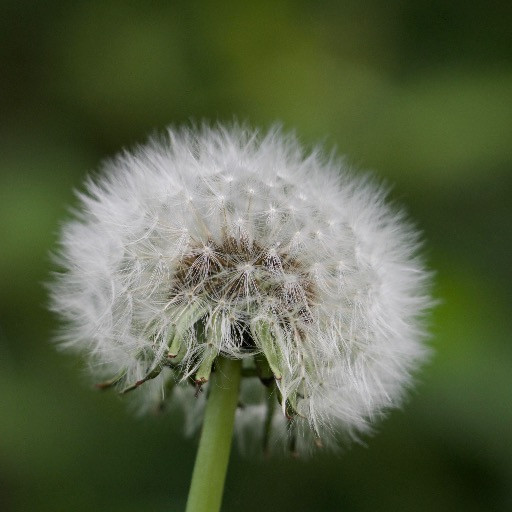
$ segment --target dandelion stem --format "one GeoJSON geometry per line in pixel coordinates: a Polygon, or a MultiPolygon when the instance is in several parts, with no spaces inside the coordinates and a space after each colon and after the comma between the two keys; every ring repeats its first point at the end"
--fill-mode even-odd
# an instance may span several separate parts
{"type": "Polygon", "coordinates": [[[210,383],[210,390],[205,413],[203,426],[196,459],[187,503],[186,512],[216,512],[220,510],[231,445],[235,413],[238,402],[241,370],[241,360],[232,360],[219,356],[216,361],[216,370],[210,383]]]}

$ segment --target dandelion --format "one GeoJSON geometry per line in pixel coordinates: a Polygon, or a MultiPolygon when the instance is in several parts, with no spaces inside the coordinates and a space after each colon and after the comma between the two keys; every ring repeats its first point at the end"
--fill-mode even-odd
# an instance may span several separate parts
{"type": "MultiPolygon", "coordinates": [[[[113,387],[132,396],[142,411],[173,401],[182,403],[190,414],[188,422],[196,425],[208,387],[209,396],[203,430],[206,445],[220,445],[220,438],[227,439],[227,454],[236,410],[236,430],[239,438],[259,436],[265,450],[282,442],[294,453],[334,442],[338,435],[355,438],[387,410],[400,404],[413,372],[427,355],[422,319],[431,302],[426,289],[430,278],[417,254],[418,235],[402,214],[385,205],[385,191],[366,177],[353,176],[342,161],[324,158],[318,149],[306,154],[294,136],[286,136],[276,127],[264,135],[243,126],[169,130],[165,136],[105,163],[99,176],[88,180],[76,218],[64,226],[58,260],[63,269],[52,286],[52,306],[67,321],[60,338],[62,346],[85,354],[101,388],[113,387]]],[[[195,480],[211,477],[203,472],[195,480]]]]}

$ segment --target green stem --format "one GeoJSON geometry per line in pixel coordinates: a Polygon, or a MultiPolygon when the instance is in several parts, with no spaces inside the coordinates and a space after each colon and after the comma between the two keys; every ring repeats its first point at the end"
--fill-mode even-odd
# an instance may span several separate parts
{"type": "Polygon", "coordinates": [[[209,392],[200,441],[197,454],[187,503],[186,512],[216,512],[220,510],[226,473],[228,465],[236,409],[238,404],[241,369],[242,364],[241,360],[232,360],[219,356],[216,361],[216,370],[209,385],[209,392]]]}

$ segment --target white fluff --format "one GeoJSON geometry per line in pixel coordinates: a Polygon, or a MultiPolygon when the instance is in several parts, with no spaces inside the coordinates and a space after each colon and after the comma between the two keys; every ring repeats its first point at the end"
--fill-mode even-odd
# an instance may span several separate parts
{"type": "MultiPolygon", "coordinates": [[[[429,276],[417,256],[418,236],[401,214],[385,206],[385,192],[366,178],[355,177],[337,159],[326,160],[318,150],[307,155],[293,136],[284,136],[278,128],[262,134],[242,126],[174,130],[106,163],[98,177],[89,179],[76,218],[63,227],[59,260],[63,269],[52,286],[52,307],[67,321],[60,340],[63,346],[85,354],[97,379],[113,378],[120,389],[147,379],[133,394],[144,407],[166,399],[166,389],[174,385],[186,408],[198,410],[192,402],[194,390],[184,382],[221,353],[232,358],[245,358],[245,368],[252,367],[255,354],[264,354],[272,367],[283,406],[291,404],[299,433],[313,433],[299,438],[303,446],[309,437],[325,439],[338,432],[356,436],[387,409],[399,405],[414,370],[427,356],[421,319],[431,303],[426,288],[429,276]],[[170,345],[176,340],[177,363],[167,358],[170,345]]],[[[243,420],[244,410],[239,410],[237,421],[246,433],[249,423],[260,433],[261,423],[243,420]]],[[[247,418],[264,409],[261,401],[247,405],[247,418]]],[[[285,415],[277,414],[278,420],[286,431],[285,415]]]]}

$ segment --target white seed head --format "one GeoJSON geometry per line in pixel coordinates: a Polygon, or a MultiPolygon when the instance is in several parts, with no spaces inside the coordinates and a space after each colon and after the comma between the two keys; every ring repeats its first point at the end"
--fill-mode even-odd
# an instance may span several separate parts
{"type": "Polygon", "coordinates": [[[298,432],[297,449],[340,432],[354,437],[390,407],[399,405],[415,368],[427,357],[422,319],[431,302],[426,289],[429,277],[417,255],[418,236],[401,214],[385,206],[385,192],[366,178],[352,176],[341,162],[323,159],[319,150],[306,154],[293,136],[284,136],[277,127],[264,135],[239,125],[168,131],[165,137],[153,140],[131,153],[124,152],[105,164],[99,176],[88,180],[76,218],[64,226],[58,260],[63,270],[52,285],[52,306],[67,322],[59,340],[64,347],[86,354],[96,377],[123,390],[138,388],[133,394],[144,407],[179,397],[188,409],[196,411],[193,387],[184,382],[192,377],[199,386],[207,381],[217,355],[244,359],[244,371],[256,373],[269,389],[250,379],[242,386],[241,400],[247,406],[236,414],[240,432],[245,436],[248,428],[263,433],[263,423],[252,419],[272,412],[273,405],[265,406],[269,395],[279,398],[281,412],[267,419],[277,430],[298,432]]]}

